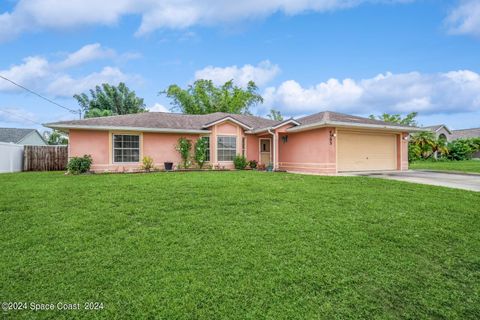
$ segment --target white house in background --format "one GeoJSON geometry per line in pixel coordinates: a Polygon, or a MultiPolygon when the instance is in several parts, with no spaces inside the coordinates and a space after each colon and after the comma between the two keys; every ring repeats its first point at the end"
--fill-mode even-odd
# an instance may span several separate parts
{"type": "Polygon", "coordinates": [[[44,146],[48,144],[44,139],[40,133],[35,129],[13,128],[0,128],[0,142],[11,143],[22,145],[33,145],[44,146]]]}

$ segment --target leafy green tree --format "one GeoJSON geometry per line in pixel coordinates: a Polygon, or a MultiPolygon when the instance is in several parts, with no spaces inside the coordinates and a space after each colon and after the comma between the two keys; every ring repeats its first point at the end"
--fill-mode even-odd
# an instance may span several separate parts
{"type": "Polygon", "coordinates": [[[280,111],[273,109],[271,109],[269,114],[267,116],[271,119],[277,121],[283,121],[283,116],[282,116],[280,111]]]}
{"type": "Polygon", "coordinates": [[[211,80],[200,79],[195,81],[193,84],[184,89],[175,84],[170,85],[165,91],[162,91],[158,94],[164,94],[172,100],[173,109],[178,110],[186,114],[207,114],[217,112],[223,112],[239,114],[248,114],[250,107],[263,102],[263,98],[258,93],[258,88],[253,81],[250,81],[245,89],[234,85],[233,80],[228,81],[224,84],[220,86],[216,86],[211,80]]]}
{"type": "Polygon", "coordinates": [[[194,158],[197,163],[198,164],[200,169],[202,169],[206,161],[207,157],[207,144],[206,139],[203,138],[199,138],[196,142],[194,148],[194,158]]]}
{"type": "Polygon", "coordinates": [[[65,135],[60,132],[56,130],[52,130],[54,131],[48,132],[49,131],[44,132],[44,137],[45,139],[49,145],[67,145],[68,143],[68,139],[65,135]]]}
{"type": "Polygon", "coordinates": [[[116,86],[104,83],[100,86],[96,86],[95,89],[89,90],[90,96],[86,93],[76,94],[73,96],[81,107],[85,118],[100,117],[114,115],[121,115],[145,112],[146,111],[144,101],[143,99],[136,96],[135,92],[130,90],[123,82],[116,86]]]}
{"type": "Polygon", "coordinates": [[[378,116],[372,115],[369,116],[369,118],[375,120],[379,120],[387,122],[395,123],[403,125],[412,126],[417,126],[418,124],[415,119],[417,117],[418,113],[416,112],[412,112],[403,117],[399,114],[394,114],[382,113],[384,114],[378,116]]]}

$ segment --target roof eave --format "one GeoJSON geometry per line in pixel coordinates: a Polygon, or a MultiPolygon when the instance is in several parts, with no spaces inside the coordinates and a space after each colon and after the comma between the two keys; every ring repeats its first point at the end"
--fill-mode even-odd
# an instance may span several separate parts
{"type": "Polygon", "coordinates": [[[342,127],[347,128],[370,129],[387,131],[408,132],[416,132],[427,131],[429,130],[416,127],[393,126],[389,125],[364,124],[360,123],[354,123],[334,121],[323,121],[307,125],[303,125],[287,129],[287,132],[298,132],[310,130],[318,128],[327,127],[342,127]]]}
{"type": "Polygon", "coordinates": [[[226,117],[213,121],[204,125],[203,124],[203,128],[207,128],[212,126],[226,121],[230,121],[235,123],[247,130],[252,130],[253,128],[245,124],[240,121],[233,118],[229,116],[226,116],[226,117]]]}
{"type": "Polygon", "coordinates": [[[162,128],[135,127],[119,126],[96,126],[78,125],[58,124],[52,123],[48,123],[43,126],[53,129],[69,130],[70,129],[89,130],[110,131],[108,130],[129,131],[154,132],[161,133],[186,133],[199,134],[210,133],[210,130],[186,129],[162,128]]]}
{"type": "Polygon", "coordinates": [[[268,132],[268,130],[274,130],[279,128],[285,125],[289,124],[293,124],[297,126],[301,124],[300,123],[294,119],[289,119],[284,121],[274,126],[265,127],[257,129],[246,131],[246,133],[252,134],[256,134],[264,132],[268,132]]]}

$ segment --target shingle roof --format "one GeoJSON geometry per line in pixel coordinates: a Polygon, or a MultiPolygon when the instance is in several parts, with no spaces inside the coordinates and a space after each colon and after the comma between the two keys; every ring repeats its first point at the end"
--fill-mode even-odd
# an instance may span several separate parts
{"type": "Polygon", "coordinates": [[[449,128],[445,125],[444,124],[440,124],[438,125],[426,126],[422,128],[433,130],[432,131],[436,132],[443,127],[450,133],[452,133],[449,128]]]}
{"type": "Polygon", "coordinates": [[[480,137],[480,128],[472,128],[470,129],[452,130],[452,135],[453,139],[472,138],[480,137]]]}
{"type": "Polygon", "coordinates": [[[383,125],[403,127],[409,127],[407,126],[395,123],[386,122],[379,120],[377,120],[335,112],[329,111],[325,111],[297,119],[297,120],[303,126],[321,122],[338,122],[359,124],[376,125],[383,125]]]}
{"type": "MultiPolygon", "coordinates": [[[[198,131],[205,130],[206,126],[229,117],[236,121],[240,122],[253,131],[262,131],[275,126],[285,121],[277,121],[256,116],[239,114],[232,114],[220,112],[202,115],[191,115],[175,113],[155,112],[147,112],[135,114],[94,118],[78,120],[56,122],[44,125],[53,128],[67,128],[98,127],[104,129],[113,128],[146,129],[158,131],[159,130],[179,130],[198,131]]],[[[366,118],[328,111],[327,111],[300,118],[295,121],[300,124],[294,128],[304,130],[310,125],[321,123],[339,123],[366,126],[371,125],[397,127],[405,129],[419,130],[418,128],[366,118]]]]}
{"type": "Polygon", "coordinates": [[[423,128],[430,129],[433,131],[436,131],[442,127],[444,125],[433,125],[431,126],[426,126],[423,128]]]}
{"type": "Polygon", "coordinates": [[[31,133],[32,132],[37,130],[35,129],[34,129],[12,128],[0,128],[0,142],[14,143],[18,143],[19,142],[25,137],[31,133]]]}
{"type": "Polygon", "coordinates": [[[219,112],[210,114],[200,115],[191,115],[174,113],[158,112],[147,112],[143,113],[115,116],[93,118],[78,120],[64,121],[46,124],[46,126],[54,125],[58,127],[62,125],[69,126],[75,125],[82,126],[124,127],[148,128],[159,129],[200,130],[204,129],[204,125],[210,123],[220,120],[227,117],[230,117],[254,129],[275,125],[278,121],[272,120],[250,115],[232,114],[219,112]]]}

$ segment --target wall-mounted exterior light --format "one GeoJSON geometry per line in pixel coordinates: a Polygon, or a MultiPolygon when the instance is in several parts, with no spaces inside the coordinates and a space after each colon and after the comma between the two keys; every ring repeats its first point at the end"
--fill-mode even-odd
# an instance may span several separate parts
{"type": "Polygon", "coordinates": [[[284,144],[288,142],[288,135],[284,135],[286,136],[282,136],[282,141],[284,144]]]}
{"type": "Polygon", "coordinates": [[[329,131],[330,137],[330,145],[334,144],[333,143],[333,139],[337,136],[335,132],[332,130],[329,131]]]}

